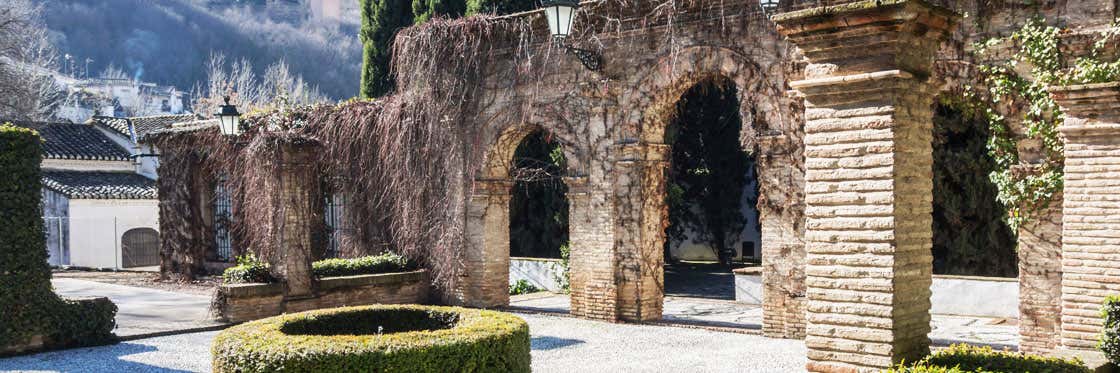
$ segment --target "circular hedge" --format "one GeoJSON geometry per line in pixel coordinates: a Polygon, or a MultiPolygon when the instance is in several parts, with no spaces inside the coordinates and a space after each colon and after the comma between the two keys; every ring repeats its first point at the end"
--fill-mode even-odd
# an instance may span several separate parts
{"type": "Polygon", "coordinates": [[[216,337],[212,349],[214,372],[339,371],[419,372],[530,372],[530,339],[527,322],[513,315],[499,312],[453,307],[406,305],[375,305],[318,310],[266,318],[226,329],[216,337]]]}

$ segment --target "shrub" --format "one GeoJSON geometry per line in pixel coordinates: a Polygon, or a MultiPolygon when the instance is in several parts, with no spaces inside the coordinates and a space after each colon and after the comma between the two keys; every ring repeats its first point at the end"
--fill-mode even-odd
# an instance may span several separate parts
{"type": "Polygon", "coordinates": [[[116,307],[105,299],[73,301],[61,299],[54,293],[50,283],[51,272],[47,262],[48,255],[45,243],[41,206],[40,137],[35,131],[2,123],[0,127],[0,175],[5,175],[0,180],[0,290],[0,355],[24,351],[33,336],[42,336],[45,349],[98,344],[115,341],[115,336],[111,333],[116,307]]]}
{"type": "Polygon", "coordinates": [[[1099,344],[1099,348],[1104,354],[1108,360],[1114,364],[1120,365],[1120,296],[1113,295],[1106,298],[1102,306],[1103,329],[1099,344]]]}
{"type": "Polygon", "coordinates": [[[517,295],[533,293],[541,291],[541,289],[535,286],[524,279],[520,279],[515,283],[510,285],[509,290],[509,295],[517,295]]]}
{"type": "Polygon", "coordinates": [[[317,261],[312,264],[312,274],[316,277],[328,277],[401,272],[416,269],[415,265],[405,257],[394,253],[385,253],[379,255],[348,259],[328,259],[317,261]]]}
{"type": "Polygon", "coordinates": [[[252,253],[237,257],[237,265],[226,269],[223,273],[222,278],[224,283],[230,284],[245,283],[269,283],[275,281],[270,273],[268,264],[261,261],[252,253]]]}
{"type": "Polygon", "coordinates": [[[522,319],[510,314],[492,311],[451,307],[404,305],[376,305],[320,310],[284,315],[250,322],[224,330],[214,340],[212,350],[214,372],[303,372],[320,371],[327,372],[350,371],[403,372],[530,372],[530,341],[528,325],[522,319]]]}
{"type": "Polygon", "coordinates": [[[994,373],[1037,372],[1060,373],[1089,373],[1089,369],[1079,360],[1067,360],[1007,351],[996,351],[989,347],[981,347],[962,344],[957,344],[927,357],[910,366],[903,365],[883,371],[889,373],[955,373],[973,372],[994,373]]]}

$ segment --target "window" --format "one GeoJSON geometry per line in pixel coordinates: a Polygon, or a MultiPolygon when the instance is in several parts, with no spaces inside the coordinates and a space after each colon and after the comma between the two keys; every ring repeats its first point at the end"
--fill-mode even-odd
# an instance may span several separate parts
{"type": "Polygon", "coordinates": [[[217,254],[217,258],[222,261],[228,261],[232,260],[233,250],[231,232],[233,221],[231,196],[226,185],[226,179],[223,175],[215,185],[213,204],[214,220],[215,250],[217,254]]]}
{"type": "Polygon", "coordinates": [[[340,244],[341,238],[344,232],[343,221],[343,214],[346,201],[344,196],[339,193],[327,193],[324,198],[324,215],[327,237],[327,246],[323,256],[326,258],[336,258],[339,254],[340,244]]]}

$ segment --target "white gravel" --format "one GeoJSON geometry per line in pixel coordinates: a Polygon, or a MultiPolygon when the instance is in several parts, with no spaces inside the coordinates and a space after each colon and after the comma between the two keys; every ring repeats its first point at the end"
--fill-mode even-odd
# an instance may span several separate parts
{"type": "MultiPolygon", "coordinates": [[[[617,324],[570,318],[521,314],[529,323],[532,336],[532,359],[534,372],[803,372],[806,360],[803,341],[764,338],[760,336],[675,327],[617,324]]],[[[210,372],[210,343],[217,332],[207,332],[124,342],[118,345],[51,352],[0,360],[0,371],[103,372],[210,372]]]]}

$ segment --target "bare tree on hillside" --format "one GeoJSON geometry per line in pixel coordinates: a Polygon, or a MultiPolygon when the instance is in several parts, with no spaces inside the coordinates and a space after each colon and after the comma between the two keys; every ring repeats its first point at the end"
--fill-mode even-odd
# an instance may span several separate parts
{"type": "Polygon", "coordinates": [[[328,102],[329,100],[318,88],[307,83],[302,76],[291,72],[288,65],[282,60],[269,65],[261,78],[253,72],[252,64],[246,58],[233,63],[227,63],[225,55],[219,52],[212,54],[207,65],[207,80],[195,86],[191,95],[194,99],[191,110],[205,115],[215,112],[218,106],[222,104],[224,96],[231,96],[231,102],[239,106],[242,112],[257,109],[328,102]]]}
{"type": "Polygon", "coordinates": [[[65,99],[64,89],[56,82],[57,68],[57,53],[49,40],[46,27],[42,22],[40,8],[27,0],[6,0],[0,3],[0,117],[27,120],[49,120],[60,103],[65,99]]]}

